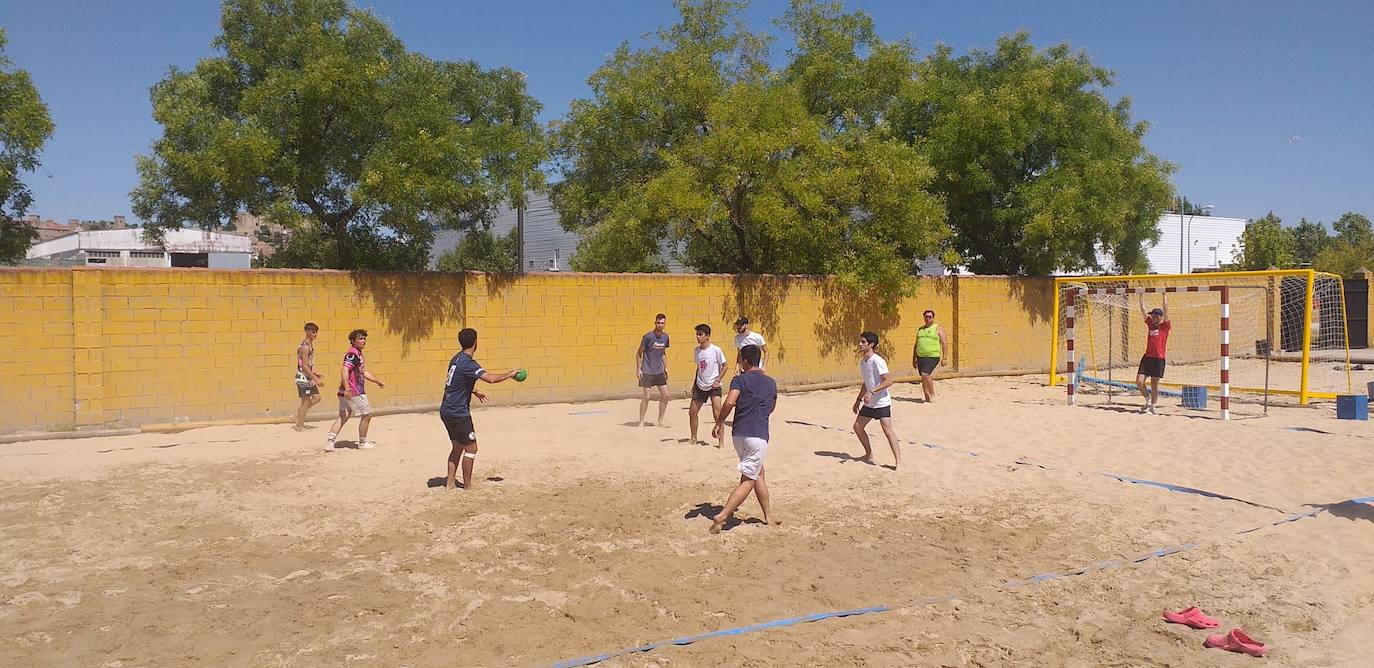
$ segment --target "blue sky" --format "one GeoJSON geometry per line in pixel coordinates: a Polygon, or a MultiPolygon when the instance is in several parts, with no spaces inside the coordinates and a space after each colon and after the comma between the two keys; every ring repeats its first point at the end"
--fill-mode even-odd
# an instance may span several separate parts
{"type": "MultiPolygon", "coordinates": [[[[1301,217],[1329,222],[1350,209],[1374,217],[1374,47],[1374,2],[1312,2],[938,2],[848,0],[845,7],[868,11],[884,39],[908,37],[923,55],[937,42],[959,51],[992,47],[998,36],[1026,28],[1038,46],[1065,41],[1086,51],[1097,64],[1117,72],[1113,96],[1130,96],[1136,118],[1152,123],[1147,142],[1152,151],[1179,166],[1174,183],[1198,204],[1216,204],[1216,216],[1258,217],[1271,209],[1291,225],[1301,217]]],[[[43,154],[43,168],[26,178],[36,197],[31,212],[47,217],[92,219],[131,214],[128,193],[135,185],[134,154],[146,153],[161,129],[151,118],[148,90],[171,66],[188,67],[213,53],[209,43],[218,33],[219,3],[205,0],[0,0],[0,25],[8,31],[8,57],[32,75],[57,127],[43,154]]],[[[507,65],[527,73],[531,93],[544,104],[544,122],[563,115],[571,99],[587,96],[586,78],[623,39],[641,44],[643,35],[674,21],[676,14],[669,0],[629,0],[466,2],[450,0],[376,0],[358,3],[387,19],[408,48],[442,60],[474,60],[488,67],[507,65]]],[[[770,20],[786,10],[785,0],[755,0],[745,15],[751,29],[774,29],[770,20]]],[[[789,45],[782,39],[774,46],[780,58],[789,45]]]]}

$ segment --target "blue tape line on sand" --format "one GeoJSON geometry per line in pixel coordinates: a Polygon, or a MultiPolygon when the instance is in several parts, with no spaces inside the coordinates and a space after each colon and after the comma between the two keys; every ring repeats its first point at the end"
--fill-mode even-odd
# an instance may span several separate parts
{"type": "Polygon", "coordinates": [[[884,612],[891,610],[888,606],[874,606],[872,607],[812,614],[782,619],[746,626],[721,630],[654,643],[566,661],[555,664],[556,668],[569,668],[594,664],[612,658],[629,654],[646,652],[669,645],[687,645],[703,640],[789,626],[832,618],[845,617],[884,612]]]}
{"type": "Polygon", "coordinates": [[[1102,475],[1124,482],[1156,487],[1176,492],[1199,495],[1204,497],[1235,501],[1256,507],[1283,512],[1288,512],[1278,508],[1230,496],[1204,490],[1167,483],[1134,478],[1108,472],[1101,472],[1102,475]]]}
{"type": "MultiPolygon", "coordinates": [[[[1193,494],[1215,499],[1236,501],[1255,507],[1263,508],[1282,513],[1288,512],[1282,509],[1214,492],[1168,483],[1135,478],[1108,472],[1098,472],[1102,475],[1124,482],[1156,487],[1175,492],[1193,494]]],[[[912,444],[918,444],[928,449],[942,450],[967,454],[971,456],[981,456],[976,452],[956,449],[929,443],[919,443],[912,441],[903,441],[912,444]]],[[[787,420],[788,423],[848,433],[848,431],[834,427],[801,421],[787,420]]],[[[1022,459],[1015,459],[1016,464],[1033,466],[1046,470],[1054,470],[1053,466],[1037,463],[1022,459]]]]}
{"type": "MultiPolygon", "coordinates": [[[[777,620],[746,626],[720,630],[672,640],[663,641],[565,661],[554,664],[559,668],[569,668],[590,665],[612,658],[629,654],[646,652],[670,645],[685,645],[707,639],[734,635],[832,618],[881,613],[903,608],[960,599],[962,595],[950,594],[941,596],[919,598],[905,605],[890,606],[882,605],[858,609],[813,614],[777,620]]],[[[1107,561],[1062,572],[1043,573],[1020,580],[1003,581],[1000,586],[1004,588],[1016,588],[1058,579],[1118,568],[1164,558],[1200,547],[1200,543],[1188,543],[1183,545],[1160,548],[1146,552],[1125,561],[1107,561]]],[[[1281,520],[1238,532],[1239,535],[1312,517],[1336,507],[1374,503],[1374,495],[1349,499],[1307,513],[1295,514],[1281,520]]]]}

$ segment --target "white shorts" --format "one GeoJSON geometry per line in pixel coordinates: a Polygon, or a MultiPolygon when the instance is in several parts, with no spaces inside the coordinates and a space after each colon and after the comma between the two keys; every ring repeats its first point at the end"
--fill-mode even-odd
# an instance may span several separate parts
{"type": "Polygon", "coordinates": [[[368,399],[367,395],[363,394],[352,397],[347,397],[343,396],[339,397],[339,412],[348,412],[355,416],[365,416],[369,415],[373,412],[368,399]]]}
{"type": "Polygon", "coordinates": [[[768,441],[760,438],[733,436],[732,441],[740,461],[737,467],[740,473],[751,480],[756,480],[763,469],[763,462],[768,446],[768,441]]]}

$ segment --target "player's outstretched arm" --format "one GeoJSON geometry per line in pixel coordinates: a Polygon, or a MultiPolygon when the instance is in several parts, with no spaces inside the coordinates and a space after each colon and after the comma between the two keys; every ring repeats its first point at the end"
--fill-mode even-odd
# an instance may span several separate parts
{"type": "Polygon", "coordinates": [[[1167,301],[1167,293],[1162,293],[1162,298],[1163,322],[1169,322],[1169,313],[1167,301]]]}
{"type": "Polygon", "coordinates": [[[499,383],[514,377],[520,369],[518,367],[502,374],[494,374],[488,371],[484,371],[478,378],[488,383],[499,383]]]}

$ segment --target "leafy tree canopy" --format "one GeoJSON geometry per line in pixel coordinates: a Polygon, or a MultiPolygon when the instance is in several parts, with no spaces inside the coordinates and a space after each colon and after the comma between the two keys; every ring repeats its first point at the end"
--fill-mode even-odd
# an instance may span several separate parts
{"type": "Polygon", "coordinates": [[[52,136],[54,127],[48,111],[26,71],[15,67],[5,54],[6,34],[0,28],[0,264],[14,264],[24,259],[26,252],[38,235],[36,231],[18,219],[26,213],[32,202],[32,194],[20,178],[23,173],[37,169],[40,163],[38,156],[45,141],[52,136]]]}
{"type": "Polygon", "coordinates": [[[540,105],[526,93],[523,75],[507,68],[484,70],[473,62],[441,62],[408,51],[382,20],[344,0],[227,0],[222,7],[221,33],[213,42],[221,55],[201,60],[191,71],[174,69],[151,90],[155,118],[165,129],[148,154],[136,160],[141,182],[132,193],[134,213],[149,223],[146,235],[190,225],[209,230],[222,229],[243,208],[294,230],[272,264],[334,268],[423,269],[435,228],[468,228],[487,224],[496,203],[523,199],[525,188],[543,185],[537,166],[546,154],[541,132],[534,119],[540,105]]]}
{"type": "Polygon", "coordinates": [[[1291,230],[1282,226],[1282,220],[1271,211],[1263,217],[1248,222],[1242,235],[1240,246],[1236,253],[1235,259],[1241,270],[1262,270],[1272,268],[1288,268],[1294,266],[1294,238],[1291,230]]]}
{"type": "Polygon", "coordinates": [[[998,39],[996,49],[955,57],[950,47],[941,46],[920,64],[915,77],[906,85],[891,123],[899,135],[925,151],[937,173],[933,187],[945,200],[955,233],[954,248],[977,273],[1031,274],[1096,269],[1099,248],[1114,256],[1119,271],[1145,270],[1144,246],[1157,240],[1157,218],[1174,197],[1167,178],[1174,168],[1146,150],[1142,141],[1148,126],[1131,118],[1129,99],[1111,103],[1105,91],[1113,84],[1113,74],[1064,44],[1037,50],[1024,32],[998,39]]]}
{"type": "Polygon", "coordinates": [[[672,249],[693,269],[712,272],[837,274],[855,288],[890,302],[908,290],[915,260],[939,252],[949,234],[942,202],[926,188],[935,175],[917,148],[890,135],[876,114],[884,105],[874,99],[853,101],[853,91],[874,92],[868,82],[887,81],[892,92],[910,68],[903,46],[877,42],[867,16],[842,13],[838,6],[798,0],[782,23],[800,37],[790,66],[778,71],[767,66],[769,38],[750,32],[737,20],[742,3],[708,0],[678,3],[682,21],[657,33],[658,44],[640,51],[623,44],[590,78],[593,98],[574,101],[569,115],[553,127],[554,154],[564,178],[551,192],[565,227],[585,235],[572,264],[578,270],[641,271],[661,269],[660,248],[672,249]]]}

